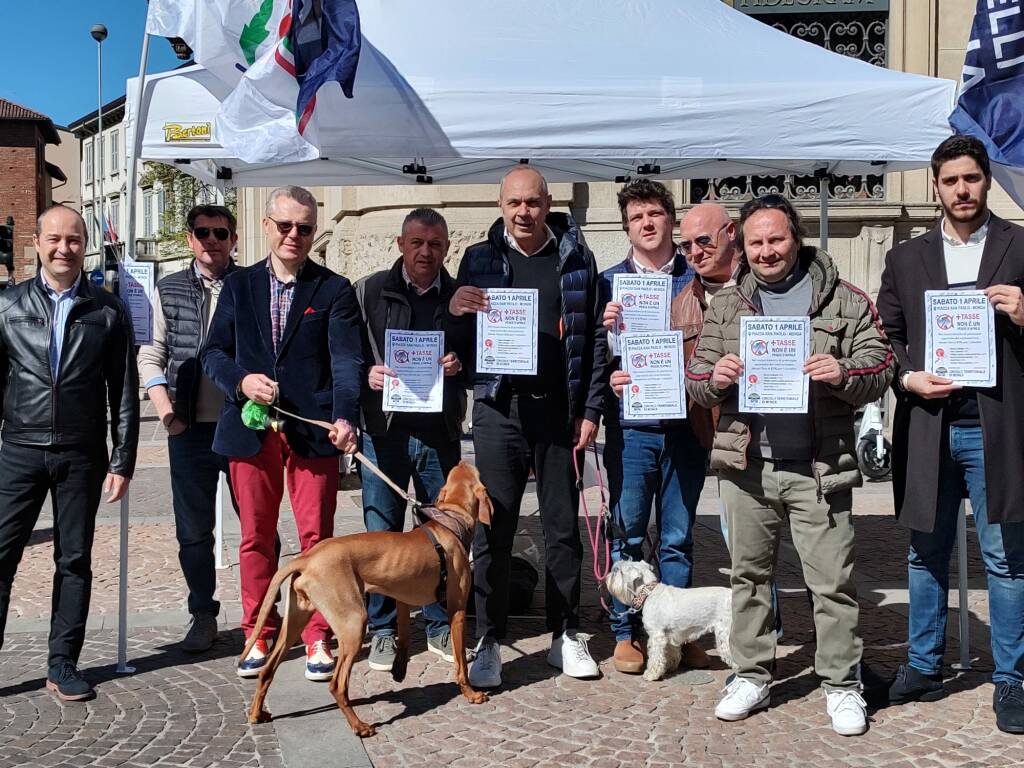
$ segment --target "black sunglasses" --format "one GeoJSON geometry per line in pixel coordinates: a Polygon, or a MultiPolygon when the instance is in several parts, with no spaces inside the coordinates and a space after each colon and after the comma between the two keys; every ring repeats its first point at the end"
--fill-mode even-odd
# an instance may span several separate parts
{"type": "Polygon", "coordinates": [[[195,227],[192,231],[194,236],[200,240],[204,240],[208,238],[211,233],[215,236],[217,240],[224,241],[228,240],[231,234],[229,229],[225,227],[200,227],[195,227]]]}
{"type": "Polygon", "coordinates": [[[722,231],[728,226],[729,222],[725,222],[713,235],[703,235],[696,237],[693,241],[685,240],[680,242],[679,247],[684,254],[689,254],[693,248],[694,244],[698,245],[703,250],[714,250],[717,246],[718,238],[722,231]]]}
{"type": "Polygon", "coordinates": [[[268,216],[268,219],[274,222],[280,234],[285,235],[289,234],[293,228],[297,230],[298,234],[303,237],[309,237],[313,232],[316,226],[308,224],[301,224],[296,222],[286,221],[280,221],[268,216]]]}

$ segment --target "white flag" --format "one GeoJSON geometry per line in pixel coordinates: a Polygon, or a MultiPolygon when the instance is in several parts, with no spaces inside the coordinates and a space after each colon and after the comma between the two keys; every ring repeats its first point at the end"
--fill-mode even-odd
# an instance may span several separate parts
{"type": "Polygon", "coordinates": [[[147,33],[156,35],[182,38],[193,49],[195,61],[229,84],[237,83],[246,70],[268,51],[272,51],[276,46],[282,19],[290,13],[291,0],[150,0],[147,21],[147,33]]]}
{"type": "Polygon", "coordinates": [[[146,29],[149,34],[182,38],[193,49],[195,61],[235,89],[221,104],[215,124],[216,138],[226,150],[243,161],[257,163],[297,162],[318,157],[315,125],[304,126],[305,139],[298,131],[295,110],[299,89],[296,79],[281,62],[289,61],[291,53],[280,43],[290,24],[291,0],[150,0],[146,29]]]}

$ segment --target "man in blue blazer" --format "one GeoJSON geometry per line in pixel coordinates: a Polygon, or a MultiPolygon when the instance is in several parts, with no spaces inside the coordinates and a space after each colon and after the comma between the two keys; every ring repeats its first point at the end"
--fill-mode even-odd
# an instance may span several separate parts
{"type": "MultiPolygon", "coordinates": [[[[243,612],[242,627],[248,637],[253,630],[263,596],[277,566],[274,543],[285,478],[303,552],[332,535],[339,474],[338,451],[353,451],[363,364],[357,300],[348,280],[308,259],[316,227],[317,203],[310,191],[290,185],[273,190],[268,200],[263,225],[271,249],[267,259],[226,277],[202,358],[207,375],[226,394],[212,449],[229,458],[230,473],[238,504],[241,524],[240,569],[243,612]],[[270,404],[306,418],[332,422],[335,428],[329,433],[319,427],[285,417],[281,431],[248,429],[241,420],[241,409],[247,400],[270,404]]],[[[330,627],[318,612],[302,632],[307,654],[306,679],[329,680],[336,665],[328,644],[330,627]]],[[[246,659],[237,667],[239,677],[255,677],[262,667],[281,620],[275,609],[246,659]]]]}

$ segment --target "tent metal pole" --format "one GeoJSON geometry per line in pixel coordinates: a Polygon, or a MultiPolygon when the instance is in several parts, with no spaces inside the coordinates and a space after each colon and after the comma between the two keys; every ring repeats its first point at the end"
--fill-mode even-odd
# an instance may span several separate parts
{"type": "MultiPolygon", "coordinates": [[[[144,33],[140,61],[138,88],[131,118],[133,129],[133,140],[128,149],[130,153],[128,168],[126,211],[127,216],[125,258],[134,261],[136,254],[136,219],[138,151],[141,144],[142,126],[140,122],[145,73],[148,60],[150,36],[144,33]]],[[[127,663],[127,629],[128,571],[128,529],[130,513],[129,493],[121,499],[120,516],[118,624],[118,659],[116,671],[121,674],[134,674],[135,668],[127,663]]]]}
{"type": "Polygon", "coordinates": [[[968,601],[969,595],[967,554],[968,545],[966,515],[966,503],[962,500],[959,510],[957,525],[958,575],[958,607],[959,629],[960,661],[953,667],[958,671],[969,671],[972,667],[970,640],[970,613],[968,601]]]}
{"type": "Polygon", "coordinates": [[[829,202],[829,176],[827,172],[819,174],[819,200],[820,204],[819,215],[819,220],[820,246],[821,250],[827,251],[828,247],[829,227],[828,228],[829,202]]]}

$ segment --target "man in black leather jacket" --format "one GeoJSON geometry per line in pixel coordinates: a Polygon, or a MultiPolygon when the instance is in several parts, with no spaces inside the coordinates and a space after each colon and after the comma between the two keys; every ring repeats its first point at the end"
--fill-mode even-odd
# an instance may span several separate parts
{"type": "Polygon", "coordinates": [[[103,491],[109,493],[108,502],[118,501],[126,493],[136,460],[139,420],[138,384],[131,323],[123,302],[84,280],[82,270],[88,235],[81,215],[66,206],[54,205],[41,214],[33,240],[41,262],[38,276],[0,293],[0,403],[3,419],[0,453],[0,645],[16,570],[47,494],[52,497],[55,564],[47,684],[63,700],[76,701],[93,697],[93,690],[76,667],[84,639],[91,589],[91,553],[97,509],[103,491]],[[108,457],[106,439],[108,407],[112,448],[108,457]]]}

